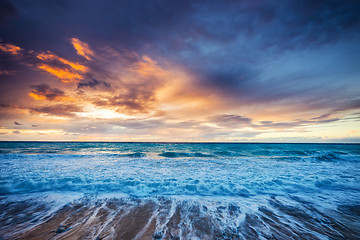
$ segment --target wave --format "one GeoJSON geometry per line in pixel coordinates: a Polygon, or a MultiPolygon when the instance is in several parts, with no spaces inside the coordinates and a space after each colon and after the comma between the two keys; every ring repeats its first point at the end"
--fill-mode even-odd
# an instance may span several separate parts
{"type": "Polygon", "coordinates": [[[360,180],[359,169],[359,159],[358,155],[342,154],[336,155],[336,161],[333,153],[322,151],[317,156],[305,157],[282,156],[262,157],[210,157],[207,153],[202,155],[190,154],[186,152],[171,152],[167,151],[161,156],[154,154],[143,149],[143,152],[89,154],[40,154],[36,155],[22,154],[2,154],[0,158],[0,195],[53,191],[53,190],[91,193],[119,191],[135,196],[156,195],[164,196],[184,194],[191,196],[235,196],[248,197],[261,194],[278,194],[297,193],[311,194],[320,190],[344,192],[349,191],[360,191],[357,185],[360,180]]]}
{"type": "Polygon", "coordinates": [[[54,191],[88,193],[102,193],[121,192],[133,196],[174,196],[178,195],[199,196],[235,196],[248,197],[251,195],[250,190],[243,186],[234,184],[208,183],[199,180],[187,181],[180,181],[176,179],[170,179],[159,181],[148,181],[133,179],[121,179],[117,180],[113,179],[108,179],[94,180],[90,181],[83,177],[74,177],[70,178],[48,179],[38,180],[30,179],[12,182],[2,183],[0,186],[0,196],[30,193],[54,191]]]}
{"type": "Polygon", "coordinates": [[[190,157],[207,158],[213,158],[214,156],[209,154],[205,154],[200,152],[164,152],[157,155],[162,157],[169,158],[177,158],[186,157],[184,158],[190,157]]]}
{"type": "Polygon", "coordinates": [[[39,236],[45,239],[56,238],[82,238],[86,235],[96,239],[221,239],[359,239],[360,217],[357,213],[349,215],[349,210],[352,214],[358,205],[344,205],[333,211],[330,206],[323,206],[314,204],[295,197],[283,198],[274,196],[248,201],[239,201],[235,198],[231,199],[167,197],[136,198],[127,196],[99,196],[89,195],[82,197],[49,194],[45,195],[30,196],[4,199],[0,199],[0,208],[4,211],[0,216],[0,234],[7,239],[34,239],[39,236]],[[21,208],[22,214],[17,214],[21,208]]]}

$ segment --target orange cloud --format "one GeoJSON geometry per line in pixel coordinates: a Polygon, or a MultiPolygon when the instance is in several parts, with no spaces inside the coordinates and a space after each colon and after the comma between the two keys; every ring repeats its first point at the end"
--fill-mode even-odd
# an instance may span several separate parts
{"type": "MultiPolygon", "coordinates": [[[[35,92],[30,92],[28,95],[34,99],[37,100],[49,100],[46,96],[34,93],[35,92]]],[[[52,99],[52,100],[61,101],[76,101],[73,98],[64,96],[57,96],[52,99]]]]}
{"type": "Polygon", "coordinates": [[[49,52],[45,53],[41,53],[37,54],[37,58],[41,60],[48,61],[58,61],[64,64],[68,65],[72,68],[77,71],[82,72],[84,73],[88,71],[88,68],[85,66],[78,63],[75,63],[67,60],[49,52]]]}
{"type": "Polygon", "coordinates": [[[141,60],[135,62],[129,66],[126,66],[121,73],[121,87],[111,96],[105,96],[101,99],[94,99],[93,104],[103,107],[115,108],[118,112],[128,114],[152,114],[158,105],[158,102],[156,98],[157,91],[163,87],[166,83],[174,78],[174,73],[170,70],[165,69],[154,60],[148,56],[142,56],[141,60]]]}
{"type": "Polygon", "coordinates": [[[22,49],[19,47],[15,45],[11,44],[0,44],[0,50],[4,52],[7,52],[13,55],[18,55],[19,53],[22,49]]]}
{"type": "Polygon", "coordinates": [[[64,68],[54,67],[46,64],[42,64],[38,66],[38,68],[48,72],[61,79],[61,81],[66,83],[73,82],[84,79],[84,76],[71,70],[67,68],[64,68]]]}
{"type": "Polygon", "coordinates": [[[88,60],[91,60],[91,57],[89,56],[94,56],[94,52],[90,49],[87,43],[83,42],[76,38],[73,38],[71,39],[73,46],[77,52],[78,55],[82,56],[88,60]]]}
{"type": "Polygon", "coordinates": [[[48,72],[52,74],[61,79],[62,82],[72,82],[84,79],[84,78],[83,74],[87,72],[89,69],[85,66],[81,64],[74,62],[72,62],[66,59],[60,57],[48,51],[47,53],[40,53],[36,55],[37,58],[47,63],[39,64],[38,68],[48,72]],[[57,63],[57,65],[53,67],[54,63],[57,63]]]}
{"type": "Polygon", "coordinates": [[[142,61],[137,62],[130,70],[137,73],[142,76],[147,77],[153,76],[154,77],[163,77],[169,74],[168,73],[168,72],[159,66],[157,62],[149,57],[147,56],[143,56],[142,59],[142,61]]]}
{"type": "Polygon", "coordinates": [[[46,100],[47,99],[46,96],[42,95],[39,95],[35,93],[31,92],[30,91],[29,96],[36,100],[46,100]]]}
{"type": "Polygon", "coordinates": [[[198,89],[192,82],[193,76],[182,68],[166,63],[162,65],[152,58],[146,55],[131,64],[127,65],[118,72],[121,80],[113,84],[113,91],[110,95],[98,97],[93,97],[93,104],[100,107],[114,109],[118,112],[131,115],[144,114],[152,115],[161,112],[175,117],[180,115],[188,120],[193,116],[197,116],[211,112],[211,114],[220,108],[223,108],[221,99],[216,98],[204,89],[198,89]]]}

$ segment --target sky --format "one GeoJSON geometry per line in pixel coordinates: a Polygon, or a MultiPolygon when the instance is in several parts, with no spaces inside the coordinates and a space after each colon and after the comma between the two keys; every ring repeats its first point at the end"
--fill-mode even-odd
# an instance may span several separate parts
{"type": "Polygon", "coordinates": [[[242,142],[360,142],[360,1],[350,0],[289,0],[279,1],[257,0],[218,1],[116,0],[52,0],[0,0],[0,141],[121,141],[242,142]]]}

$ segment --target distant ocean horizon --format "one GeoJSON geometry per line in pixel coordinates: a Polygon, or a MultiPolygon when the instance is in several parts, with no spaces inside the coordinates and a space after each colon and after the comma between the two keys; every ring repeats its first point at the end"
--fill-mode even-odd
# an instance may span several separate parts
{"type": "Polygon", "coordinates": [[[35,140],[37,141],[31,140],[12,140],[8,141],[0,140],[0,142],[4,142],[5,143],[7,142],[12,143],[10,142],[19,143],[143,143],[176,144],[189,144],[187,143],[196,144],[200,144],[204,143],[217,144],[341,144],[351,144],[349,145],[356,144],[360,144],[360,142],[280,142],[282,141],[276,142],[269,142],[253,141],[255,142],[249,141],[233,141],[235,142],[229,141],[86,141],[80,140],[82,141],[70,140],[35,140]]]}
{"type": "Polygon", "coordinates": [[[360,143],[279,143],[159,142],[59,142],[1,141],[0,147],[0,235],[5,239],[283,239],[360,239],[360,143]]]}

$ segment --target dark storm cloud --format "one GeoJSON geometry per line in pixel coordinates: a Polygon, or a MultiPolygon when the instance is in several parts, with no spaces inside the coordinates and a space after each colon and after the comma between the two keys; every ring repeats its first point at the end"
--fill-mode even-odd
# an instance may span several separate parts
{"type": "Polygon", "coordinates": [[[17,11],[15,6],[9,1],[5,0],[0,0],[0,22],[1,24],[5,24],[8,23],[8,18],[17,15],[17,11]]]}
{"type": "Polygon", "coordinates": [[[248,92],[254,87],[252,82],[256,79],[256,72],[248,66],[240,66],[240,64],[233,64],[225,63],[220,65],[216,61],[209,63],[207,69],[202,69],[202,67],[194,69],[195,65],[192,66],[194,72],[192,73],[197,75],[197,78],[200,84],[216,91],[221,94],[227,94],[239,96],[241,95],[244,96],[248,92]]]}
{"type": "Polygon", "coordinates": [[[7,36],[6,42],[15,39],[19,45],[36,50],[40,50],[44,48],[54,51],[59,50],[66,54],[74,53],[74,49],[59,47],[70,38],[75,37],[86,40],[90,45],[102,42],[106,39],[107,43],[115,44],[115,48],[121,49],[126,48],[132,50],[145,43],[158,39],[165,29],[171,30],[173,25],[181,20],[181,16],[187,13],[191,6],[191,1],[152,1],[151,3],[146,1],[122,1],[106,0],[101,2],[93,0],[87,1],[72,1],[68,0],[60,1],[56,1],[36,0],[31,2],[19,0],[14,3],[18,9],[20,18],[13,22],[13,29],[18,29],[17,31],[13,31],[3,28],[0,32],[7,36]],[[32,35],[32,40],[25,37],[32,35]]]}
{"type": "Polygon", "coordinates": [[[248,8],[248,14],[254,16],[258,16],[253,24],[249,25],[249,32],[260,30],[263,32],[262,45],[265,47],[275,47],[291,49],[298,47],[303,47],[311,45],[317,45],[337,41],[347,30],[358,31],[356,28],[359,24],[360,3],[355,1],[321,1],[304,0],[300,1],[288,1],[275,3],[266,1],[258,1],[248,8]]]}
{"type": "MultiPolygon", "coordinates": [[[[182,17],[188,21],[188,28],[173,34],[163,34],[169,36],[153,44],[161,45],[160,51],[168,57],[186,67],[196,76],[195,83],[203,87],[208,88],[225,97],[230,97],[234,100],[246,104],[280,101],[286,99],[298,99],[298,103],[304,100],[312,104],[320,100],[325,95],[318,95],[318,88],[327,89],[329,94],[333,85],[324,79],[320,81],[311,81],[319,75],[327,75],[326,71],[320,70],[313,72],[290,73],[286,76],[261,77],[262,68],[258,66],[267,58],[277,58],[280,53],[301,51],[309,49],[315,49],[328,44],[334,44],[348,37],[359,33],[360,3],[352,1],[287,1],[283,2],[253,1],[239,1],[224,5],[217,1],[210,4],[203,4],[195,3],[188,14],[182,17]]],[[[332,94],[343,94],[339,91],[332,94]]],[[[332,67],[341,67],[341,62],[339,66],[335,65],[332,67]]],[[[177,25],[173,29],[182,27],[177,25]]],[[[327,101],[327,106],[332,101],[327,101]]],[[[320,93],[326,95],[326,91],[320,93]]]]}
{"type": "Polygon", "coordinates": [[[230,42],[241,36],[246,36],[260,42],[261,47],[270,47],[274,46],[292,48],[299,45],[320,44],[335,40],[345,31],[356,28],[359,21],[359,2],[350,0],[338,1],[314,1],[306,0],[271,2],[263,0],[257,1],[213,1],[209,2],[197,1],[125,1],[106,0],[100,3],[94,0],[88,1],[53,1],[37,0],[30,3],[26,1],[17,1],[16,4],[23,20],[18,20],[15,24],[26,23],[25,27],[11,35],[24,36],[31,31],[34,35],[35,39],[39,38],[47,44],[55,44],[65,40],[63,34],[74,36],[81,36],[92,41],[98,41],[105,39],[109,42],[116,42],[124,47],[133,48],[143,47],[143,44],[158,45],[170,50],[177,50],[191,46],[194,40],[209,40],[217,42],[230,42]],[[55,36],[58,40],[54,43],[49,43],[55,36]],[[29,11],[33,15],[25,15],[29,11]]]}
{"type": "Polygon", "coordinates": [[[64,92],[56,88],[52,88],[48,85],[44,83],[43,84],[35,85],[31,85],[32,90],[31,93],[33,96],[41,99],[54,100],[58,99],[64,96],[64,92]]]}
{"type": "Polygon", "coordinates": [[[359,31],[355,29],[359,23],[360,3],[355,1],[324,1],[320,0],[316,1],[308,0],[293,1],[271,2],[264,0],[258,1],[237,1],[230,4],[219,3],[204,5],[200,5],[200,20],[201,26],[207,26],[207,31],[211,38],[222,40],[223,36],[231,36],[230,41],[240,35],[246,35],[249,39],[258,40],[261,48],[276,47],[282,49],[286,48],[305,47],[314,44],[323,44],[328,42],[337,41],[342,34],[348,30],[359,31]],[[226,31],[220,26],[225,25],[226,31]]]}

